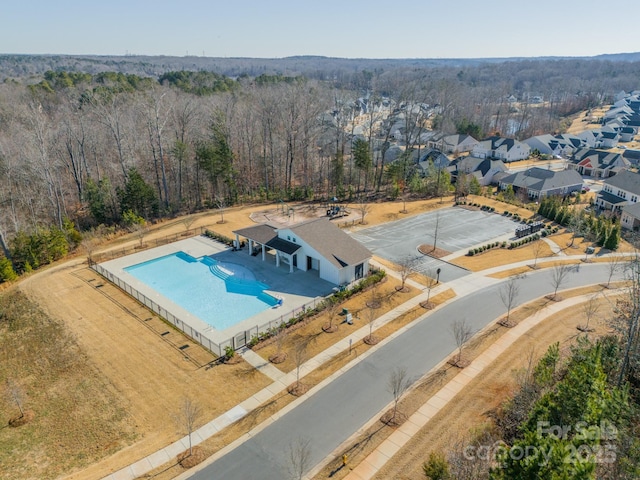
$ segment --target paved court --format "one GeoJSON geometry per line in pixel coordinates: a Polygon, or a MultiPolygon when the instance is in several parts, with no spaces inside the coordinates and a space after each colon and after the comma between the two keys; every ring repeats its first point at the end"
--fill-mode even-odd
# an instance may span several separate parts
{"type": "Polygon", "coordinates": [[[437,224],[437,247],[452,252],[463,250],[492,241],[507,234],[515,235],[516,222],[504,216],[479,210],[475,211],[457,207],[451,207],[353,232],[352,236],[363,244],[375,254],[381,257],[397,263],[408,257],[417,259],[419,272],[433,277],[437,268],[441,268],[440,281],[450,281],[468,274],[468,271],[449,263],[420,254],[417,249],[420,244],[433,244],[437,224]]]}

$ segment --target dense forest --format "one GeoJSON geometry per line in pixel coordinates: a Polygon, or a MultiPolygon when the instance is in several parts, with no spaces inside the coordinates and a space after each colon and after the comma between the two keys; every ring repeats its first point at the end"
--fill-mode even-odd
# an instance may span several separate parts
{"type": "MultiPolygon", "coordinates": [[[[0,236],[13,250],[31,250],[34,242],[53,242],[52,238],[75,238],[67,247],[72,249],[83,231],[158,219],[210,207],[269,200],[321,200],[336,196],[343,200],[383,198],[407,191],[424,197],[441,191],[439,172],[435,192],[430,178],[418,178],[410,167],[413,152],[423,148],[422,135],[431,129],[447,133],[471,133],[476,136],[500,133],[518,138],[563,131],[569,115],[610,102],[616,92],[636,89],[640,62],[591,59],[551,59],[492,61],[352,61],[336,59],[321,59],[310,57],[290,58],[288,71],[278,71],[278,61],[267,68],[255,68],[256,62],[269,66],[269,60],[235,61],[222,72],[206,70],[167,70],[173,63],[167,59],[162,65],[134,57],[82,59],[70,57],[2,56],[4,81],[0,86],[0,236]],[[393,146],[404,152],[399,161],[390,161],[387,154],[393,146]],[[140,65],[154,65],[154,74],[139,72],[140,65]],[[545,98],[543,103],[532,103],[531,97],[545,98]],[[247,69],[227,75],[239,65],[247,69]]],[[[22,268],[32,267],[60,254],[52,245],[44,259],[24,260],[22,268]]]]}

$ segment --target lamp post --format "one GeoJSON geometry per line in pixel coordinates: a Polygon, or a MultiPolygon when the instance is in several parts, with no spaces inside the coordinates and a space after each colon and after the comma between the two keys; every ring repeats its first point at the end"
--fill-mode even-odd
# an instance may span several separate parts
{"type": "Polygon", "coordinates": [[[439,284],[439,276],[441,272],[441,268],[437,268],[436,272],[437,276],[436,280],[436,284],[439,284]]]}

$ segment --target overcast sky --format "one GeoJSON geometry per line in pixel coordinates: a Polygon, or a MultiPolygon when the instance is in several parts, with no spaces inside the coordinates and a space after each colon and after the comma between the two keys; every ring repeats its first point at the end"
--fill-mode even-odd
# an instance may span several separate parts
{"type": "Polygon", "coordinates": [[[492,0],[484,2],[476,0],[221,0],[112,0],[102,1],[58,0],[12,1],[6,0],[0,8],[0,53],[54,54],[155,55],[276,58],[297,55],[317,55],[348,58],[469,58],[492,57],[579,56],[640,51],[640,0],[618,0],[614,2],[599,0],[492,0]]]}

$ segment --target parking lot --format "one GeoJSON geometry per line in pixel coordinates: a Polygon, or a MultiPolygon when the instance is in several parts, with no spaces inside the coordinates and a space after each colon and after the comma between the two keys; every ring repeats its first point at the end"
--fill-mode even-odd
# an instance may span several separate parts
{"type": "Polygon", "coordinates": [[[515,235],[515,229],[518,224],[512,220],[499,214],[480,211],[473,211],[458,207],[452,207],[435,211],[357,231],[351,235],[368,248],[376,255],[399,264],[405,259],[414,258],[418,264],[416,271],[435,278],[437,269],[441,268],[440,281],[450,281],[468,274],[469,272],[448,262],[423,255],[417,249],[422,244],[435,244],[439,248],[453,253],[461,250],[465,252],[470,247],[484,244],[507,234],[515,235]],[[437,240],[435,237],[437,224],[437,240]]]}

